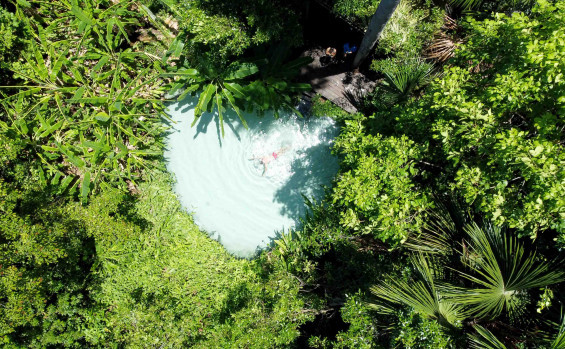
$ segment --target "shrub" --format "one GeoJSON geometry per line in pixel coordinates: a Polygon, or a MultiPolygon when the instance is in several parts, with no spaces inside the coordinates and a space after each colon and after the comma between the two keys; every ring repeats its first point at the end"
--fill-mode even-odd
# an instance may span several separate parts
{"type": "Polygon", "coordinates": [[[438,31],[442,25],[444,12],[439,8],[434,6],[430,0],[418,5],[408,0],[403,0],[398,7],[384,30],[376,48],[377,53],[387,55],[392,54],[401,60],[413,57],[418,57],[422,51],[433,39],[434,33],[438,31]]]}
{"type": "Polygon", "coordinates": [[[26,42],[30,36],[25,26],[24,22],[17,18],[14,14],[9,12],[4,7],[0,7],[0,68],[7,63],[17,59],[20,51],[24,48],[26,42]]]}
{"type": "Polygon", "coordinates": [[[343,156],[339,175],[332,193],[332,202],[340,208],[340,221],[343,227],[357,234],[371,234],[376,238],[394,246],[404,241],[410,231],[418,231],[424,211],[431,206],[425,190],[412,180],[420,172],[416,165],[421,156],[421,148],[406,137],[386,138],[380,135],[365,135],[361,120],[347,121],[340,135],[335,142],[335,152],[343,156]]]}
{"type": "Polygon", "coordinates": [[[387,132],[396,136],[405,135],[430,148],[426,160],[438,168],[438,176],[432,180],[438,189],[460,191],[468,204],[499,225],[504,224],[519,231],[520,235],[536,237],[538,233],[547,229],[553,229],[559,233],[558,241],[562,244],[565,230],[565,161],[563,149],[562,114],[565,91],[564,75],[565,33],[562,24],[565,13],[565,3],[540,1],[529,17],[522,13],[515,13],[510,16],[498,14],[492,19],[478,21],[470,19],[466,25],[469,35],[467,41],[456,53],[452,66],[446,68],[442,77],[429,86],[425,95],[419,100],[376,112],[374,116],[376,132],[383,132],[381,125],[385,125],[387,132]]]}

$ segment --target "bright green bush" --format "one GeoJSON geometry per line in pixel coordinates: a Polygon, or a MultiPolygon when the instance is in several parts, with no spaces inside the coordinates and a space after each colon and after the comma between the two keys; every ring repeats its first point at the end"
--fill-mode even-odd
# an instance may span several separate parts
{"type": "Polygon", "coordinates": [[[425,349],[432,348],[443,349],[458,348],[457,344],[454,342],[454,338],[445,333],[445,331],[436,321],[425,318],[413,310],[398,312],[397,326],[391,336],[392,339],[389,347],[398,347],[414,349],[425,349]]]}
{"type": "Polygon", "coordinates": [[[365,26],[367,26],[371,17],[375,12],[377,8],[380,1],[378,0],[335,0],[333,7],[333,11],[338,14],[345,17],[357,22],[365,26]]]}
{"type": "Polygon", "coordinates": [[[364,295],[361,292],[347,297],[345,304],[340,310],[343,320],[349,324],[349,329],[345,332],[341,332],[337,334],[335,348],[359,348],[368,349],[381,347],[378,343],[378,338],[379,332],[375,323],[375,320],[370,308],[364,300],[364,295]]]}
{"type": "Polygon", "coordinates": [[[95,197],[86,209],[76,204],[73,215],[84,221],[90,235],[96,237],[97,262],[93,276],[101,283],[91,294],[100,307],[107,310],[91,319],[84,332],[87,341],[92,344],[113,343],[136,347],[159,346],[174,348],[185,346],[200,348],[245,347],[252,348],[285,347],[294,341],[298,335],[297,326],[309,317],[301,312],[302,302],[298,297],[297,281],[282,268],[274,266],[270,271],[262,275],[256,273],[253,263],[230,256],[220,244],[199,231],[189,215],[183,211],[165,175],[159,175],[153,180],[140,186],[140,195],[137,202],[127,200],[115,206],[116,190],[109,191],[95,197]]]}
{"type": "Polygon", "coordinates": [[[0,67],[4,66],[5,63],[17,59],[19,52],[25,47],[25,42],[30,36],[23,22],[12,13],[8,12],[4,7],[0,7],[0,67]]]}
{"type": "Polygon", "coordinates": [[[215,0],[197,0],[191,1],[163,0],[175,14],[184,33],[181,38],[185,43],[185,49],[193,67],[204,57],[218,66],[224,66],[232,62],[233,58],[240,56],[251,48],[266,44],[272,44],[276,42],[285,41],[295,45],[300,43],[302,39],[298,17],[293,9],[284,2],[280,1],[246,0],[227,1],[215,0]]]}
{"type": "Polygon", "coordinates": [[[404,241],[410,232],[418,231],[424,211],[432,205],[424,188],[418,186],[413,179],[419,172],[417,164],[422,155],[422,149],[412,141],[405,137],[395,138],[387,138],[380,135],[366,135],[361,120],[347,121],[340,135],[335,142],[335,151],[343,157],[340,170],[332,195],[333,203],[340,208],[340,223],[347,229],[356,234],[371,234],[382,241],[395,245],[404,241]]]}
{"type": "Polygon", "coordinates": [[[137,347],[160,346],[175,348],[186,346],[201,348],[241,347],[252,348],[287,348],[299,335],[297,327],[310,318],[302,310],[303,302],[298,296],[298,281],[287,272],[282,263],[265,264],[231,257],[220,244],[199,231],[188,214],[182,210],[165,175],[161,175],[141,186],[139,201],[111,187],[92,197],[88,206],[72,202],[65,204],[42,197],[31,191],[20,191],[0,180],[0,266],[0,339],[7,345],[41,348],[48,346],[97,346],[120,345],[137,347]],[[29,212],[18,212],[18,202],[30,197],[38,201],[26,202],[29,212]]]}
{"type": "Polygon", "coordinates": [[[444,151],[456,169],[454,187],[462,191],[468,203],[472,203],[498,224],[506,224],[534,238],[539,231],[549,228],[565,233],[565,156],[562,133],[565,97],[565,30],[562,24],[565,19],[565,4],[559,1],[553,5],[546,1],[540,1],[531,18],[516,12],[510,17],[500,14],[493,19],[480,22],[470,20],[468,26],[472,33],[458,54],[458,64],[447,72],[446,76],[434,90],[434,109],[441,116],[435,124],[436,138],[442,142],[444,151]]]}
{"type": "Polygon", "coordinates": [[[49,345],[69,345],[83,343],[80,330],[88,308],[92,305],[86,290],[91,283],[87,276],[95,258],[94,242],[78,219],[69,212],[64,198],[55,197],[40,184],[38,174],[22,146],[0,134],[0,343],[7,347],[28,347],[43,348],[49,345]]]}
{"type": "Polygon", "coordinates": [[[419,100],[377,112],[373,117],[373,131],[397,135],[406,135],[420,144],[428,146],[429,152],[425,156],[433,169],[438,169],[438,176],[430,179],[439,190],[459,191],[469,205],[483,213],[497,224],[504,224],[519,231],[520,235],[535,237],[543,230],[553,229],[560,233],[559,242],[564,243],[565,221],[565,153],[563,149],[563,118],[565,98],[565,83],[562,77],[565,73],[565,32],[562,25],[565,13],[565,4],[542,1],[534,8],[531,18],[519,12],[509,16],[501,14],[481,22],[469,19],[467,26],[469,36],[466,43],[457,51],[454,65],[446,68],[443,77],[430,85],[425,95],[419,100]]]}

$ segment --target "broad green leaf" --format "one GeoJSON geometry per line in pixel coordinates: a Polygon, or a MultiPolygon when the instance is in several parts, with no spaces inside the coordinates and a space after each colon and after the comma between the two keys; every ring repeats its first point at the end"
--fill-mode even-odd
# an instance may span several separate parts
{"type": "Polygon", "coordinates": [[[108,56],[103,56],[98,62],[92,69],[92,72],[97,72],[102,69],[103,66],[106,65],[110,57],[108,56]]]}
{"type": "Polygon", "coordinates": [[[56,144],[57,146],[62,153],[67,157],[70,162],[76,166],[76,167],[81,168],[85,166],[85,162],[80,158],[76,156],[73,152],[66,147],[57,143],[56,144]]]}
{"type": "Polygon", "coordinates": [[[213,84],[209,84],[204,91],[200,96],[199,100],[195,108],[195,117],[193,122],[191,126],[193,126],[204,111],[207,110],[208,105],[217,87],[213,84]]]}
{"type": "Polygon", "coordinates": [[[94,20],[84,12],[77,6],[73,4],[71,11],[80,21],[90,26],[94,25],[94,20]]]}
{"type": "Polygon", "coordinates": [[[243,87],[237,83],[231,82],[226,82],[223,84],[225,88],[229,90],[234,97],[235,98],[244,98],[247,96],[243,87]]]}
{"type": "Polygon", "coordinates": [[[223,138],[224,136],[224,126],[222,110],[222,97],[220,93],[216,92],[215,97],[218,111],[219,121],[221,130],[221,134],[223,138]]]}
{"type": "Polygon", "coordinates": [[[39,135],[39,138],[44,138],[51,134],[52,133],[57,130],[62,126],[63,122],[63,120],[60,120],[60,121],[53,125],[47,128],[44,132],[39,135]]]}
{"type": "Polygon", "coordinates": [[[17,0],[17,4],[25,8],[31,8],[31,4],[26,0],[17,0]]]}
{"type": "Polygon", "coordinates": [[[128,156],[127,155],[129,151],[126,146],[120,143],[116,143],[116,147],[121,151],[115,156],[116,159],[120,159],[126,156],[128,156]]]}
{"type": "Polygon", "coordinates": [[[199,89],[201,85],[199,84],[192,84],[194,85],[190,85],[187,87],[185,89],[177,98],[177,101],[181,101],[189,94],[199,89]]]}
{"type": "Polygon", "coordinates": [[[54,64],[51,70],[51,80],[55,80],[64,63],[68,62],[67,61],[67,57],[69,52],[69,48],[68,47],[64,50],[66,51],[61,52],[54,64]]]}
{"type": "Polygon", "coordinates": [[[110,116],[105,112],[101,111],[102,112],[97,113],[95,117],[95,119],[99,121],[104,123],[110,120],[110,116]]]}
{"type": "Polygon", "coordinates": [[[228,74],[225,78],[225,80],[233,80],[245,78],[258,72],[258,68],[255,64],[251,63],[241,63],[237,66],[235,67],[231,67],[236,70],[228,74]]]}
{"type": "Polygon", "coordinates": [[[24,119],[18,119],[15,123],[18,127],[21,133],[23,134],[27,134],[29,131],[29,130],[26,123],[24,119]]]}
{"type": "Polygon", "coordinates": [[[61,193],[65,191],[68,187],[71,182],[73,181],[74,177],[72,176],[66,176],[61,182],[58,192],[61,193]]]}
{"type": "Polygon", "coordinates": [[[87,171],[84,175],[81,186],[81,192],[82,204],[86,204],[88,200],[88,195],[90,191],[90,179],[91,175],[89,171],[87,171]]]}
{"type": "Polygon", "coordinates": [[[81,87],[77,89],[74,95],[70,100],[76,100],[81,99],[85,91],[85,87],[83,86],[81,86],[81,87]]]}
{"type": "Polygon", "coordinates": [[[182,69],[176,72],[172,72],[166,73],[161,74],[161,75],[166,76],[185,76],[189,77],[196,76],[198,75],[198,71],[195,69],[190,69],[182,68],[182,69]]]}
{"type": "Polygon", "coordinates": [[[41,144],[41,148],[45,150],[46,151],[51,151],[49,152],[57,151],[60,149],[58,148],[50,146],[42,145],[41,144]]]}
{"type": "Polygon", "coordinates": [[[233,96],[230,92],[229,90],[225,89],[222,90],[223,93],[226,97],[229,103],[238,116],[241,121],[243,126],[247,129],[248,129],[248,126],[245,120],[241,114],[238,107],[236,105],[235,100],[233,96]]]}
{"type": "Polygon", "coordinates": [[[62,173],[61,172],[57,172],[53,177],[50,182],[51,185],[57,185],[59,182],[60,178],[62,175],[62,173]]]}

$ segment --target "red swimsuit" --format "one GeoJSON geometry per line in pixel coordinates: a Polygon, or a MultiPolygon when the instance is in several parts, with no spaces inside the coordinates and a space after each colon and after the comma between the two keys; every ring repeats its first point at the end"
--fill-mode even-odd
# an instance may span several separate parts
{"type": "Polygon", "coordinates": [[[275,160],[277,159],[278,155],[276,152],[273,152],[272,155],[275,160]]]}

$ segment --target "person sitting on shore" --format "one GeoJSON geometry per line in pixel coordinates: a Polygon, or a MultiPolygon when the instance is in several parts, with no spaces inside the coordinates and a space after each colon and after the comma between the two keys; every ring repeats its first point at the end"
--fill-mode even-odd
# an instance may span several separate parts
{"type": "Polygon", "coordinates": [[[331,63],[337,54],[337,50],[336,49],[332,47],[328,47],[325,51],[325,55],[321,57],[320,58],[320,62],[322,66],[325,66],[331,63]]]}

